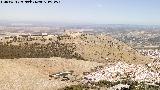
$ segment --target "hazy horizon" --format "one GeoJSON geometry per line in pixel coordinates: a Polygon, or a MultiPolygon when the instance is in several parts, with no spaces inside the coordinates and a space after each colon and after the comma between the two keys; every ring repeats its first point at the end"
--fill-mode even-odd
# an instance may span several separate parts
{"type": "Polygon", "coordinates": [[[135,1],[127,0],[77,0],[59,0],[62,2],[59,4],[1,4],[0,6],[0,10],[1,14],[0,17],[0,21],[14,21],[23,22],[21,21],[30,22],[51,22],[58,23],[77,24],[123,24],[144,25],[160,25],[160,10],[159,12],[160,5],[160,1],[158,0],[133,0],[135,1]]]}

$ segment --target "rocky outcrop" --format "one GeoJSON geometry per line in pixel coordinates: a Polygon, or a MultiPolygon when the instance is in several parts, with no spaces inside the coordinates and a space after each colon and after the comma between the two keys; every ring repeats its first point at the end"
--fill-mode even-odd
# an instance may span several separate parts
{"type": "Polygon", "coordinates": [[[93,82],[97,82],[103,80],[112,81],[110,82],[116,81],[120,81],[124,79],[129,79],[135,81],[142,82],[155,83],[159,83],[160,81],[160,71],[154,71],[147,65],[140,65],[142,64],[138,65],[130,64],[130,65],[126,63],[122,62],[118,62],[118,63],[111,65],[109,65],[100,70],[97,70],[97,71],[90,74],[84,77],[86,81],[93,82]]]}

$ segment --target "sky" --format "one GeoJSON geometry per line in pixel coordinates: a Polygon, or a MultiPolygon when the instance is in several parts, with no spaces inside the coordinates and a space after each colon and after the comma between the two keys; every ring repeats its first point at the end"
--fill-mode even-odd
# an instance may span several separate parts
{"type": "Polygon", "coordinates": [[[80,23],[107,24],[153,24],[160,25],[160,0],[59,0],[62,2],[58,4],[1,4],[0,2],[0,21],[6,20],[9,21],[31,21],[48,22],[52,22],[73,23],[80,23]]]}

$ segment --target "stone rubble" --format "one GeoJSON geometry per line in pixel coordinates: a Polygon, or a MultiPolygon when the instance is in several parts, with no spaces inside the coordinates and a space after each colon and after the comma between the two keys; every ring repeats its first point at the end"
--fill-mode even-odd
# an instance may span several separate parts
{"type": "Polygon", "coordinates": [[[131,80],[140,82],[145,81],[143,82],[157,83],[155,82],[159,83],[160,81],[160,71],[154,71],[149,69],[148,64],[147,66],[145,65],[136,65],[130,64],[130,65],[126,63],[122,62],[118,62],[118,63],[111,65],[109,65],[105,67],[102,69],[95,71],[97,72],[90,73],[90,74],[85,76],[84,79],[85,82],[97,82],[103,80],[111,81],[111,82],[115,81],[119,81],[123,79],[127,79],[126,78],[131,80]]]}
{"type": "Polygon", "coordinates": [[[117,85],[116,85],[107,89],[108,90],[128,90],[130,86],[128,85],[119,84],[117,85]],[[123,88],[125,89],[122,89],[123,88]]]}

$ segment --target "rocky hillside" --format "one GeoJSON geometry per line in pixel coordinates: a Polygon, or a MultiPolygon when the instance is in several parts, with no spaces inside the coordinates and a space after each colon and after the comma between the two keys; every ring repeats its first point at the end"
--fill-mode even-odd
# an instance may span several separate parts
{"type": "Polygon", "coordinates": [[[160,63],[159,65],[158,61],[156,62],[150,63],[145,65],[143,64],[138,64],[136,65],[132,64],[128,64],[124,62],[120,62],[116,63],[108,64],[106,66],[102,67],[97,67],[93,70],[91,71],[94,71],[90,73],[85,76],[81,82],[82,82],[81,84],[68,86],[62,89],[63,90],[84,90],[82,89],[91,90],[160,90],[160,71],[155,68],[154,69],[155,64],[159,67],[160,63]]]}
{"type": "Polygon", "coordinates": [[[105,80],[113,82],[118,80],[120,81],[124,79],[129,79],[133,81],[141,82],[156,83],[160,83],[160,71],[158,71],[154,70],[150,64],[148,65],[141,65],[143,64],[136,65],[132,64],[130,65],[126,63],[120,62],[118,62],[118,63],[110,65],[108,65],[102,69],[97,70],[97,71],[90,74],[85,77],[86,80],[89,80],[93,82],[97,82],[103,80],[105,80]]]}

